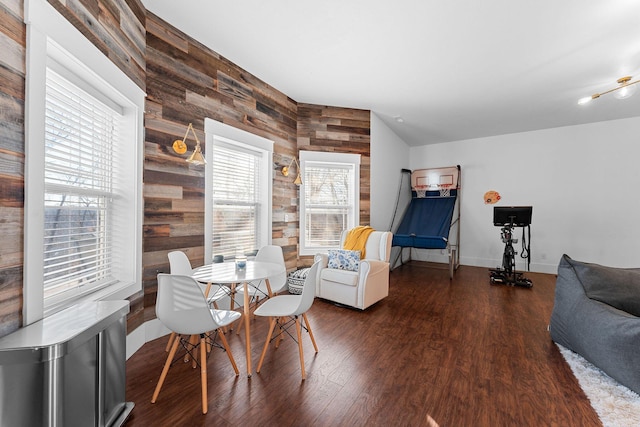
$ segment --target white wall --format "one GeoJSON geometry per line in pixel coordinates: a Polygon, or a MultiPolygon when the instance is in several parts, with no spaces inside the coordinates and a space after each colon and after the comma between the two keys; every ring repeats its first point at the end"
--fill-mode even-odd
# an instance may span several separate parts
{"type": "MultiPolygon", "coordinates": [[[[483,194],[489,190],[497,190],[503,198],[494,206],[533,205],[531,248],[531,271],[554,273],[563,252],[577,260],[624,267],[640,267],[640,174],[637,170],[640,159],[640,117],[589,124],[410,148],[410,170],[460,164],[462,173],[461,208],[461,264],[488,267],[499,266],[504,246],[500,239],[500,229],[492,225],[493,205],[484,205],[483,194]]],[[[413,259],[446,260],[438,251],[420,251],[413,259]]],[[[518,257],[516,268],[525,270],[526,264],[518,257]]],[[[521,238],[521,229],[516,229],[516,237],[521,238]]]]}
{"type": "Polygon", "coordinates": [[[394,212],[400,184],[402,168],[408,169],[409,161],[409,146],[401,139],[375,114],[371,112],[371,194],[370,198],[371,208],[371,228],[384,231],[389,230],[394,212]]]}

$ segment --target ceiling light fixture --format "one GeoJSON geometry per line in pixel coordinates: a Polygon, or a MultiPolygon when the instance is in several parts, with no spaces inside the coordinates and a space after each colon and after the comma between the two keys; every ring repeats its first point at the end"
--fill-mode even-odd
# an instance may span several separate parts
{"type": "Polygon", "coordinates": [[[191,131],[195,140],[196,140],[196,145],[193,152],[186,160],[189,163],[196,165],[202,165],[206,164],[204,156],[201,149],[200,142],[192,126],[192,123],[190,123],[184,137],[181,141],[180,139],[174,141],[172,147],[174,151],[178,154],[183,154],[187,152],[186,140],[189,133],[191,131]]]}
{"type": "Polygon", "coordinates": [[[617,82],[619,86],[601,93],[597,93],[580,99],[578,102],[579,105],[584,105],[601,96],[609,93],[613,93],[613,96],[619,99],[624,99],[628,98],[634,94],[637,88],[635,85],[636,83],[640,83],[640,80],[631,81],[632,77],[630,76],[625,76],[618,79],[617,82]]]}

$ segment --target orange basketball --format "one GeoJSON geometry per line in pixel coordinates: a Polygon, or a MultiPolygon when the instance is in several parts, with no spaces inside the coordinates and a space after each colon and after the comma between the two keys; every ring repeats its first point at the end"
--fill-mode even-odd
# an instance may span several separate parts
{"type": "Polygon", "coordinates": [[[501,198],[500,194],[496,191],[492,190],[488,191],[484,194],[484,200],[485,204],[494,204],[498,202],[501,198]]]}

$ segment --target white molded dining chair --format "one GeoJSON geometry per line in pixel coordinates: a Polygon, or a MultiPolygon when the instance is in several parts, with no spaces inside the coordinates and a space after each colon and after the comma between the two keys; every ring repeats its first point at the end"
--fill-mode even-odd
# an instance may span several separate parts
{"type": "Polygon", "coordinates": [[[223,328],[240,318],[240,313],[228,310],[211,309],[199,283],[190,276],[166,274],[161,273],[157,275],[158,281],[158,289],[156,305],[156,317],[170,330],[176,333],[168,356],[154,392],[151,403],[155,403],[180,344],[185,348],[194,362],[194,368],[197,357],[197,348],[200,347],[199,363],[201,370],[202,412],[206,414],[208,409],[207,396],[207,372],[206,365],[207,361],[208,347],[214,345],[214,339],[217,334],[237,376],[239,372],[236,364],[224,334],[223,328]],[[199,336],[199,343],[192,340],[191,336],[199,336]]]}
{"type": "MultiPolygon", "coordinates": [[[[181,275],[190,276],[193,274],[193,270],[190,261],[187,256],[183,251],[173,251],[168,253],[168,255],[170,266],[170,273],[174,275],[181,275]]],[[[229,295],[229,291],[219,285],[209,284],[201,284],[209,303],[214,305],[214,308],[218,308],[216,302],[229,295]],[[216,286],[215,290],[212,294],[210,288],[216,286]]]]}
{"type": "Polygon", "coordinates": [[[173,251],[168,253],[168,257],[170,266],[170,270],[171,274],[176,275],[181,275],[192,276],[192,267],[190,261],[185,252],[181,251],[173,251]]]}
{"type": "Polygon", "coordinates": [[[273,339],[277,339],[276,348],[277,348],[284,333],[294,337],[288,333],[287,328],[295,323],[296,330],[296,334],[299,352],[302,380],[306,379],[306,375],[302,342],[302,336],[301,332],[303,327],[308,332],[314,347],[316,354],[318,350],[306,313],[312,306],[315,296],[317,271],[319,263],[315,262],[309,271],[300,295],[280,295],[270,298],[257,308],[254,313],[257,316],[261,316],[270,317],[270,327],[256,371],[259,373],[263,363],[269,344],[273,339]],[[273,334],[277,325],[278,331],[274,338],[273,334]],[[304,326],[301,325],[301,316],[304,321],[304,326]]]}
{"type": "MultiPolygon", "coordinates": [[[[173,275],[180,275],[191,276],[193,271],[189,257],[182,251],[173,251],[168,253],[168,257],[170,266],[170,273],[173,275]]],[[[220,286],[209,283],[205,284],[200,283],[207,297],[207,301],[212,304],[214,308],[218,309],[217,301],[229,295],[230,292],[220,286]],[[215,287],[213,292],[210,290],[215,287]]],[[[169,351],[171,345],[175,337],[175,333],[171,333],[170,337],[165,350],[169,351]]]]}
{"type": "MultiPolygon", "coordinates": [[[[268,278],[269,286],[267,286],[267,281],[263,280],[249,283],[247,289],[249,293],[249,300],[254,310],[261,302],[281,292],[286,289],[287,285],[286,267],[283,252],[281,247],[276,245],[267,245],[260,248],[255,257],[255,261],[262,262],[268,262],[278,264],[282,266],[282,273],[268,278]]],[[[244,293],[244,286],[236,286],[236,293],[240,295],[244,293]]],[[[237,329],[236,333],[239,334],[242,327],[242,323],[237,329]]]]}

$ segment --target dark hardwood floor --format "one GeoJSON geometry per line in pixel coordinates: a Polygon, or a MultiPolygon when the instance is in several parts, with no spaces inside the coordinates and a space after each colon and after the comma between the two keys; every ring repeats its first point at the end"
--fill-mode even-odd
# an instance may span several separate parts
{"type": "MultiPolygon", "coordinates": [[[[199,371],[180,361],[172,366],[157,402],[151,405],[150,400],[165,359],[167,336],[148,343],[127,361],[127,400],[136,403],[126,427],[151,426],[246,425],[273,426],[423,426],[430,416],[441,426],[600,426],[600,421],[548,333],[547,327],[553,305],[555,275],[526,273],[533,282],[532,289],[490,285],[487,269],[461,266],[450,282],[446,268],[414,261],[391,272],[390,296],[363,312],[316,299],[308,315],[320,351],[315,356],[308,335],[303,335],[307,373],[307,381],[301,381],[297,347],[293,340],[285,339],[278,350],[270,346],[261,373],[247,379],[244,357],[244,336],[230,333],[229,342],[241,373],[237,378],[225,354],[215,349],[208,361],[209,413],[201,414],[199,371]]],[[[259,318],[252,322],[253,364],[257,363],[267,331],[267,320],[259,318]]]]}

